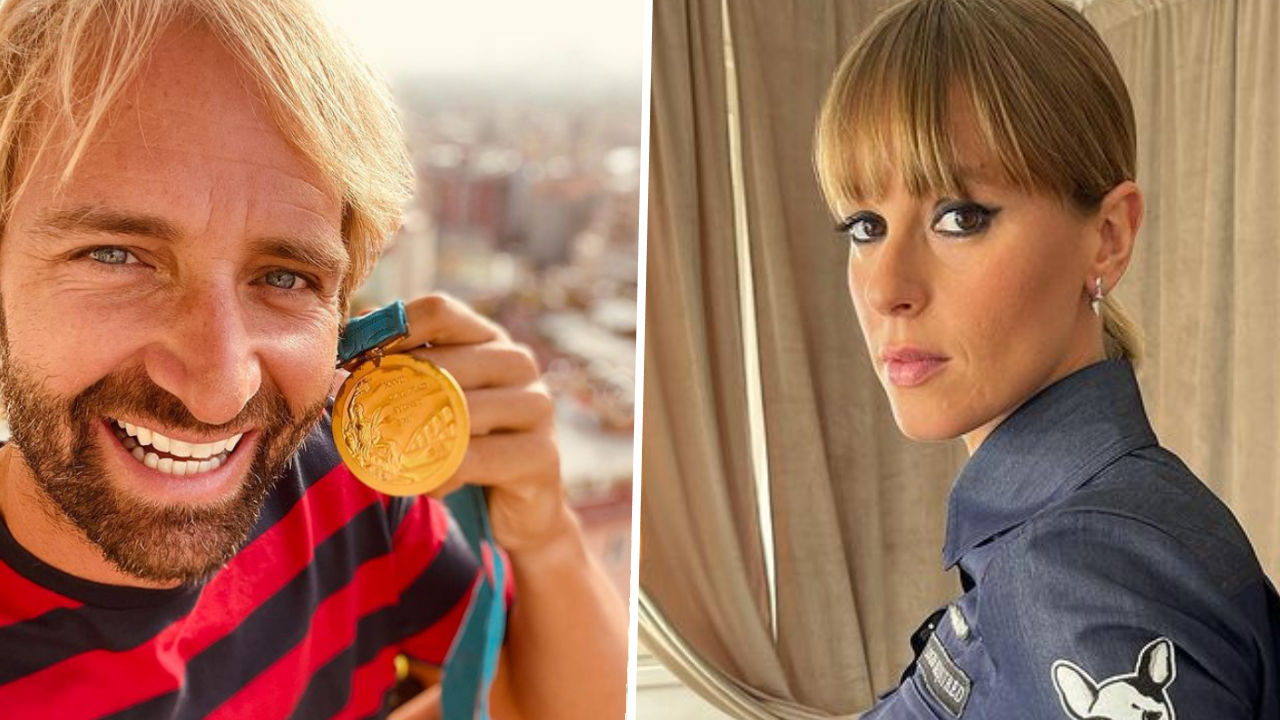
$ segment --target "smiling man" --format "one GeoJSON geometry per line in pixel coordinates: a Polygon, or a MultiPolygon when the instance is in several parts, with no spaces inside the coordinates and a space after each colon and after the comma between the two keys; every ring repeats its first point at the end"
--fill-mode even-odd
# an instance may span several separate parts
{"type": "MultiPolygon", "coordinates": [[[[0,158],[0,387],[10,414],[13,439],[0,453],[0,703],[6,717],[358,717],[383,715],[397,651],[440,665],[446,660],[471,599],[481,566],[435,499],[392,500],[360,485],[338,459],[325,410],[346,303],[395,227],[411,179],[397,122],[385,92],[304,5],[286,0],[121,0],[105,3],[12,1],[0,8],[0,158]]],[[[498,328],[455,301],[435,295],[408,304],[409,336],[390,349],[434,361],[458,377],[472,417],[472,446],[449,486],[487,485],[495,538],[507,551],[520,600],[514,604],[493,698],[497,717],[621,718],[625,684],[625,610],[585,551],[577,522],[563,500],[548,397],[530,357],[498,328]]]]}

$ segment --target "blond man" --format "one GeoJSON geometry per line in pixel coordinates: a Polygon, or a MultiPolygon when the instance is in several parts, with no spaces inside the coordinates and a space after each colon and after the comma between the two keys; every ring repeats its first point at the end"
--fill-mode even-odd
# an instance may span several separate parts
{"type": "MultiPolygon", "coordinates": [[[[396,652],[444,664],[466,613],[480,566],[436,499],[392,500],[358,484],[338,458],[325,421],[339,331],[350,298],[396,225],[412,179],[400,130],[386,92],[304,3],[287,0],[117,0],[106,2],[15,0],[0,8],[0,382],[10,414],[14,441],[0,451],[0,703],[6,717],[361,717],[385,715],[396,652]]],[[[472,415],[472,448],[451,483],[488,485],[494,536],[507,554],[516,592],[493,696],[495,717],[621,718],[625,683],[625,610],[585,552],[577,522],[562,497],[549,400],[530,355],[495,326],[449,298],[427,297],[408,304],[409,336],[393,349],[435,361],[458,377],[472,415]]]]}

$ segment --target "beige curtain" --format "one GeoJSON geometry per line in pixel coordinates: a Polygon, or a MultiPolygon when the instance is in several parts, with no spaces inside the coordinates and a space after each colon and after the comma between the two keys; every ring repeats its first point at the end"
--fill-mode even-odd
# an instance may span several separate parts
{"type": "Polygon", "coordinates": [[[781,694],[785,685],[781,668],[773,654],[762,553],[750,464],[740,314],[732,299],[737,294],[720,0],[663,0],[653,17],[653,64],[650,133],[650,183],[648,225],[656,241],[648,244],[646,323],[644,412],[646,425],[643,478],[656,478],[642,496],[641,575],[654,579],[643,587],[645,607],[671,618],[673,631],[664,632],[660,623],[645,622],[648,643],[687,683],[709,694],[707,672],[694,673],[696,657],[759,692],[781,694]]]}
{"type": "MultiPolygon", "coordinates": [[[[957,591],[955,580],[940,569],[947,492],[965,453],[958,443],[920,446],[900,438],[868,361],[844,284],[845,244],[835,237],[814,180],[810,158],[813,122],[825,84],[852,38],[891,0],[729,0],[727,22],[721,22],[719,0],[661,0],[654,9],[641,543],[642,631],[650,647],[689,684],[735,717],[847,717],[893,686],[910,655],[906,637],[929,611],[957,591]],[[742,168],[764,407],[777,574],[777,637],[775,642],[750,458],[741,324],[727,128],[737,123],[742,135],[742,168]],[[730,31],[741,113],[729,119],[722,44],[730,31]]],[[[1272,0],[1098,0],[1085,11],[1115,52],[1138,109],[1141,181],[1149,209],[1133,263],[1117,294],[1147,333],[1148,358],[1139,373],[1155,429],[1237,512],[1273,579],[1280,578],[1280,331],[1275,320],[1280,309],[1280,143],[1280,4],[1272,0]]]]}
{"type": "Polygon", "coordinates": [[[1172,449],[1229,504],[1243,524],[1273,582],[1280,580],[1280,285],[1280,45],[1280,2],[1269,0],[1098,0],[1085,10],[1114,53],[1133,98],[1139,133],[1139,181],[1148,195],[1147,215],[1131,267],[1117,293],[1146,333],[1148,358],[1139,375],[1152,422],[1163,443],[1172,449]]]}
{"type": "Polygon", "coordinates": [[[812,166],[812,127],[829,78],[854,36],[891,2],[814,2],[810,0],[734,0],[729,6],[740,97],[748,209],[758,310],[778,566],[778,650],[798,700],[834,712],[864,709],[882,691],[894,685],[910,655],[907,635],[933,607],[958,589],[955,580],[941,573],[940,556],[946,493],[964,452],[960,444],[926,445],[906,442],[898,432],[860,336],[845,282],[848,243],[833,231],[834,221],[817,191],[812,166]]]}
{"type": "Polygon", "coordinates": [[[864,709],[895,680],[911,654],[905,635],[956,586],[939,568],[946,491],[963,452],[957,445],[921,446],[904,441],[896,430],[859,338],[840,270],[848,247],[835,237],[810,171],[810,129],[827,79],[854,33],[888,3],[728,2],[740,99],[745,184],[774,517],[779,638],[772,637],[750,457],[732,199],[720,0],[663,1],[654,7],[641,547],[642,635],[647,645],[690,685],[735,717],[839,718],[864,709]]]}

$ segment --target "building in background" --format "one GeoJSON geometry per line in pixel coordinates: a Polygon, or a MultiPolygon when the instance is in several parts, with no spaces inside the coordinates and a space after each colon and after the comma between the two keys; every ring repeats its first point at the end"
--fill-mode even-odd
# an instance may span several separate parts
{"type": "Polygon", "coordinates": [[[418,191],[403,228],[353,302],[355,310],[441,290],[457,296],[504,325],[516,340],[534,348],[556,401],[556,423],[567,493],[583,520],[590,545],[624,596],[629,591],[633,420],[636,352],[640,143],[639,75],[629,84],[568,92],[562,87],[498,93],[482,84],[444,82],[438,79],[402,79],[396,84],[418,177],[418,191]]]}

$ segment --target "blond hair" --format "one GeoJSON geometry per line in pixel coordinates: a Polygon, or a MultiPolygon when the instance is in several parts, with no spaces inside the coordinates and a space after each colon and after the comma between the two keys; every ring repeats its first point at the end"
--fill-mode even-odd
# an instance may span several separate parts
{"type": "MultiPolygon", "coordinates": [[[[815,162],[822,189],[833,210],[859,199],[883,197],[894,171],[900,171],[906,190],[917,197],[929,194],[966,195],[950,122],[953,102],[969,106],[980,141],[992,149],[1006,179],[1024,191],[1055,195],[1083,213],[1096,211],[1103,197],[1119,183],[1136,177],[1136,131],[1131,101],[1113,58],[1093,27],[1074,9],[1056,0],[909,0],[883,13],[844,57],[829,88],[817,124],[815,162]]],[[[1142,344],[1136,326],[1113,298],[1104,300],[1104,339],[1108,357],[1140,358],[1142,344]]]]}
{"type": "Polygon", "coordinates": [[[344,307],[354,289],[366,278],[390,234],[401,225],[402,206],[412,192],[412,172],[396,108],[385,85],[303,0],[7,0],[0,9],[0,234],[6,226],[26,180],[18,176],[48,150],[49,129],[59,122],[71,131],[72,145],[64,150],[62,181],[67,180],[121,91],[140,70],[157,38],[170,26],[180,22],[209,29],[260,87],[275,122],[293,147],[323,173],[343,198],[342,228],[351,262],[339,296],[344,307]]]}

